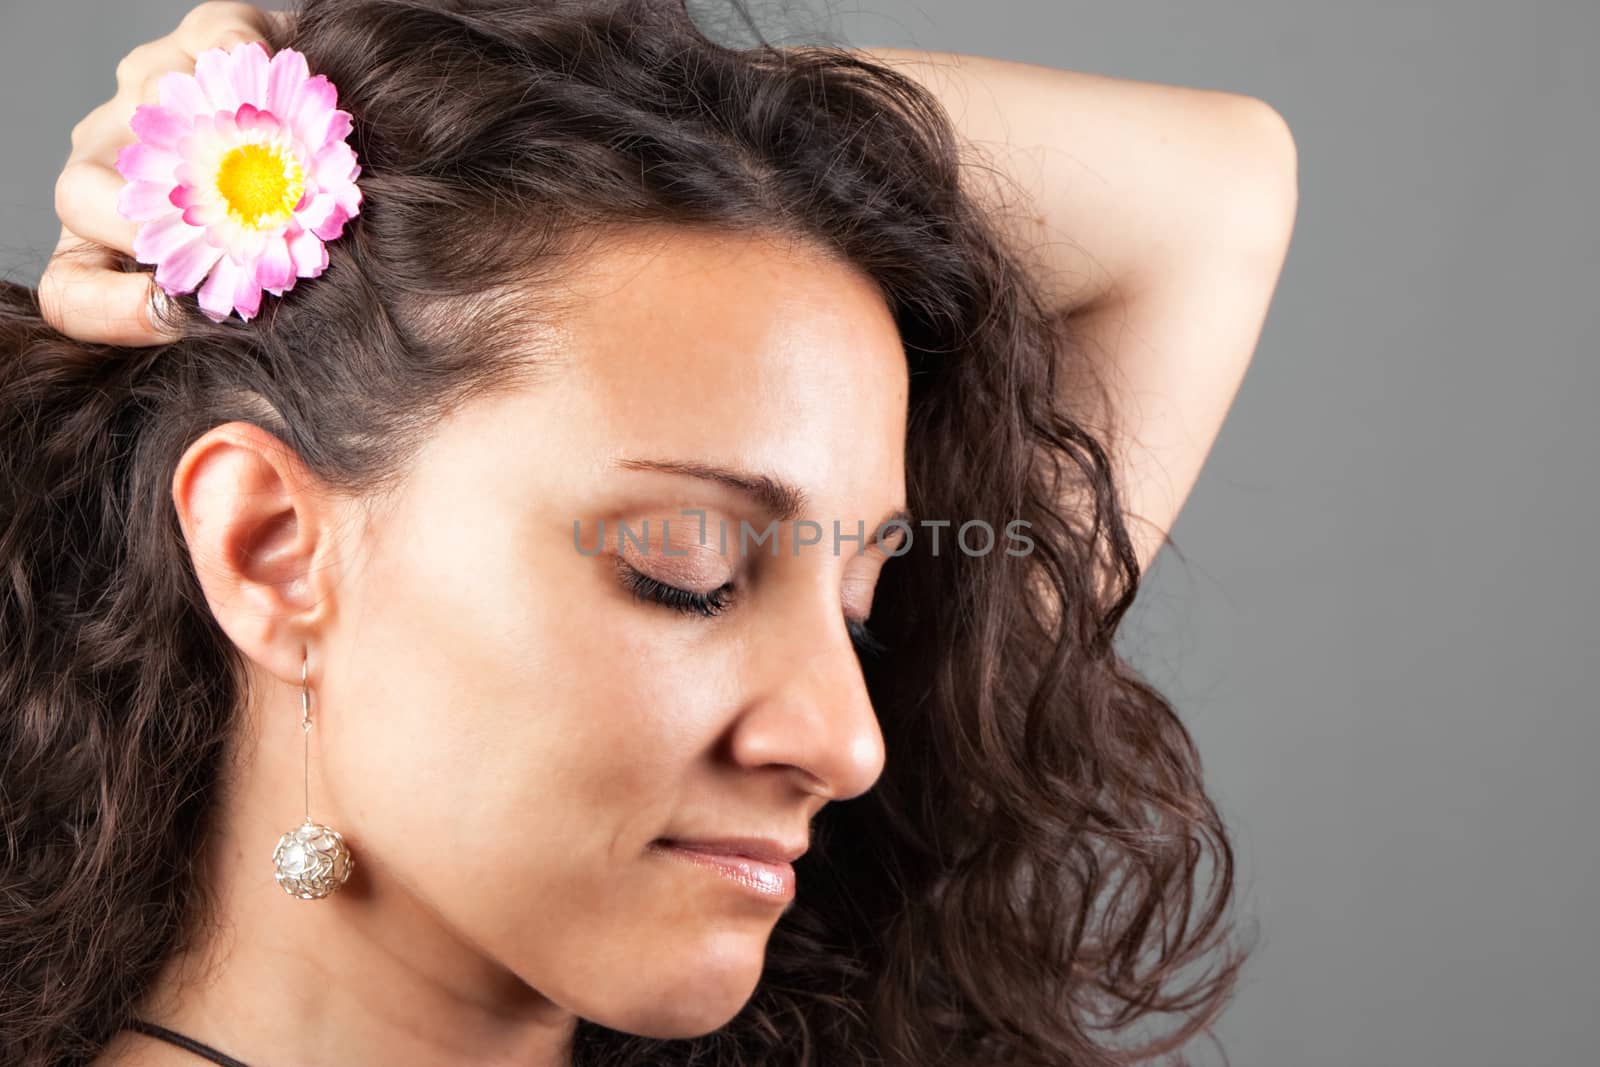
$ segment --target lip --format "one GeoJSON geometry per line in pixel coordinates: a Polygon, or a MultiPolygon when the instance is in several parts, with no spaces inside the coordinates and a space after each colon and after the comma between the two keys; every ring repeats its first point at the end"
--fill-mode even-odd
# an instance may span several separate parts
{"type": "MultiPolygon", "coordinates": [[[[716,873],[770,901],[786,903],[794,899],[796,890],[794,869],[788,860],[759,858],[743,852],[727,851],[728,845],[664,840],[653,844],[652,849],[716,873]]],[[[744,841],[739,848],[761,848],[767,856],[785,854],[786,850],[769,842],[757,845],[744,841]]],[[[797,856],[803,849],[791,853],[797,856]]]]}
{"type": "Polygon", "coordinates": [[[741,837],[725,837],[710,839],[662,839],[660,843],[693,851],[740,857],[775,864],[791,863],[801,857],[807,850],[807,844],[789,845],[773,838],[741,837]]]}

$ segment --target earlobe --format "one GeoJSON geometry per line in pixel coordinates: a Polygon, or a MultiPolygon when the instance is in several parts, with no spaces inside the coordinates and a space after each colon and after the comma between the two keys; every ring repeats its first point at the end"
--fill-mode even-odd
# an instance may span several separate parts
{"type": "Polygon", "coordinates": [[[214,427],[191,444],[176,467],[172,482],[172,497],[198,579],[212,613],[232,641],[250,658],[286,682],[297,679],[309,633],[324,624],[331,609],[332,502],[292,449],[270,433],[250,423],[232,422],[214,427]]]}

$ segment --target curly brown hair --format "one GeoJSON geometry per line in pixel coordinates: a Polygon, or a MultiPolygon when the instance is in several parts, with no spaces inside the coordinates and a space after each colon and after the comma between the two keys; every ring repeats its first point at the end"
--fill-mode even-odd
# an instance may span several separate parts
{"type": "Polygon", "coordinates": [[[823,809],[798,874],[805,891],[775,926],[757,991],[725,1028],[693,1039],[650,1039],[579,1022],[576,1064],[1112,1066],[1164,1054],[1209,1031],[1245,959],[1228,918],[1234,859],[1190,736],[1169,703],[1117,656],[1112,640],[1141,580],[1106,445],[1065,407],[1062,386],[1096,377],[967,186],[954,129],[934,98],[909,78],[836,45],[727,47],[705,36],[677,0],[307,0],[287,41],[338,85],[363,169],[364,210],[329,249],[331,267],[250,322],[209,323],[181,301],[176,343],[131,351],[74,342],[45,325],[31,288],[0,286],[0,559],[0,823],[0,1062],[21,1067],[87,1063],[125,1022],[162,962],[191,942],[215,904],[189,862],[216,829],[219,766],[245,697],[243,660],[206,608],[168,490],[179,456],[205,429],[237,418],[277,434],[328,486],[359,495],[394,482],[431,428],[464,399],[512,384],[520,358],[506,343],[535,312],[499,294],[532,291],[603,230],[664,225],[799,234],[877,282],[900,330],[910,373],[906,484],[913,513],[1026,519],[1034,550],[1024,555],[928,551],[924,538],[884,572],[873,612],[882,650],[861,660],[888,750],[883,776],[867,794],[823,809]]]}

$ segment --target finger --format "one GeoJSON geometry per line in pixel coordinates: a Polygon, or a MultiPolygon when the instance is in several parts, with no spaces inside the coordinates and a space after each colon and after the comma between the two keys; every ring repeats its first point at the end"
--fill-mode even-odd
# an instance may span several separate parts
{"type": "Polygon", "coordinates": [[[150,271],[127,272],[116,269],[113,251],[79,237],[63,226],[60,241],[37,286],[42,316],[56,330],[83,341],[131,347],[143,347],[172,340],[150,319],[150,304],[154,280],[150,271]]]}
{"type": "Polygon", "coordinates": [[[206,49],[220,46],[228,50],[236,43],[251,41],[265,42],[276,24],[270,14],[250,4],[223,0],[207,0],[186,13],[172,37],[189,56],[191,68],[195,58],[206,49]]]}
{"type": "Polygon", "coordinates": [[[228,51],[239,42],[260,41],[269,54],[273,51],[267,40],[269,32],[287,25],[286,13],[265,12],[245,3],[208,2],[199,5],[188,13],[172,33],[134,48],[119,61],[116,72],[119,95],[136,103],[151,102],[157,99],[159,78],[171,71],[192,72],[199,53],[218,46],[228,51]]]}
{"type": "Polygon", "coordinates": [[[122,216],[117,206],[125,181],[119,173],[96,162],[81,160],[68,164],[59,175],[55,187],[55,210],[65,228],[77,236],[131,255],[138,224],[122,216]]]}
{"type": "Polygon", "coordinates": [[[67,168],[78,165],[90,165],[116,173],[116,164],[120,150],[137,139],[131,127],[125,123],[119,128],[114,114],[106,113],[78,131],[75,145],[63,167],[63,175],[67,168]]]}
{"type": "Polygon", "coordinates": [[[159,80],[169,72],[193,73],[199,53],[209,48],[220,46],[231,48],[238,31],[232,31],[226,43],[220,38],[204,43],[184,40],[175,32],[166,36],[137,46],[120,60],[117,67],[117,99],[125,104],[130,115],[136,103],[155,103],[159,97],[159,80]]]}
{"type": "Polygon", "coordinates": [[[104,162],[114,162],[115,149],[123,142],[132,142],[134,136],[130,123],[136,104],[119,95],[98,105],[75,124],[70,133],[71,150],[67,162],[88,158],[104,162]],[[108,146],[112,146],[113,159],[109,161],[103,158],[108,146]]]}
{"type": "Polygon", "coordinates": [[[122,216],[118,206],[122,190],[127,183],[115,167],[119,151],[136,140],[127,118],[132,109],[123,110],[115,99],[92,111],[73,131],[74,148],[56,179],[54,194],[56,214],[67,230],[79,236],[131,254],[137,223],[122,216]]]}
{"type": "Polygon", "coordinates": [[[177,70],[186,73],[193,69],[193,61],[175,44],[165,38],[138,46],[118,64],[118,89],[113,97],[95,107],[73,127],[68,165],[82,161],[92,162],[114,170],[118,150],[137,140],[130,123],[139,104],[155,104],[159,98],[159,80],[165,73],[177,70]]]}

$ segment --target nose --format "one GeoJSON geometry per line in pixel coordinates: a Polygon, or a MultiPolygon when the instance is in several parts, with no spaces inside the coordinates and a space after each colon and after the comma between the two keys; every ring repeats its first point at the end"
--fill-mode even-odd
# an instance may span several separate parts
{"type": "Polygon", "coordinates": [[[732,730],[732,757],[743,767],[752,768],[787,764],[805,773],[807,790],[839,801],[867,792],[882,773],[885,760],[884,738],[837,597],[814,590],[802,612],[769,615],[751,641],[745,704],[732,730]]]}

